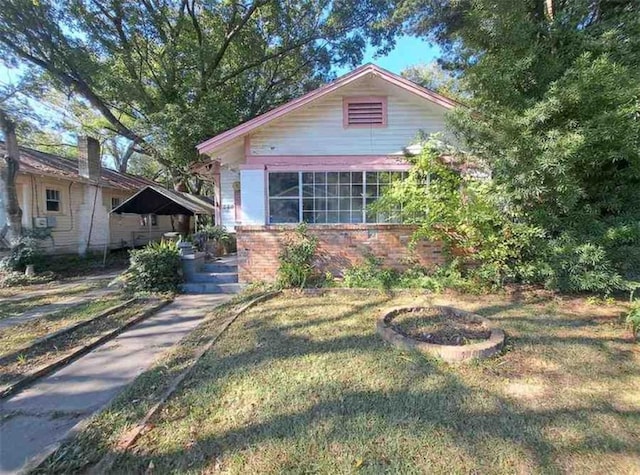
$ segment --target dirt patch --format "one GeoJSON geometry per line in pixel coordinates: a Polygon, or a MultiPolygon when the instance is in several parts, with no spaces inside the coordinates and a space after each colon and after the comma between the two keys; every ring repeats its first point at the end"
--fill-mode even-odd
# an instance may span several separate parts
{"type": "Polygon", "coordinates": [[[394,331],[404,336],[415,340],[434,344],[459,346],[473,344],[490,338],[491,330],[479,319],[475,318],[471,315],[459,315],[436,308],[427,308],[417,310],[402,312],[396,315],[394,319],[389,322],[394,331]]]}

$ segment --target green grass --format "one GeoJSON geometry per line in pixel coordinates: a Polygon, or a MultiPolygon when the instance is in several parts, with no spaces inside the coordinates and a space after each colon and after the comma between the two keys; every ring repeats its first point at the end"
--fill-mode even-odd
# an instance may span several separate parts
{"type": "Polygon", "coordinates": [[[13,287],[0,289],[0,298],[12,299],[4,302],[0,301],[0,318],[12,315],[4,315],[10,312],[14,312],[15,305],[23,306],[19,313],[36,306],[42,301],[46,304],[68,297],[87,292],[104,286],[109,282],[105,279],[104,281],[94,281],[57,289],[61,282],[53,282],[33,286],[13,287]],[[34,297],[26,297],[22,298],[23,295],[33,293],[38,295],[34,297]]]}
{"type": "Polygon", "coordinates": [[[48,364],[74,351],[79,347],[92,341],[106,332],[118,328],[139,313],[157,302],[134,302],[117,312],[81,327],[71,332],[59,335],[49,340],[33,345],[27,352],[17,352],[18,349],[39,337],[80,320],[91,318],[106,309],[124,301],[123,297],[113,298],[85,304],[78,308],[61,312],[59,321],[54,317],[49,317],[6,329],[0,335],[0,345],[6,345],[2,350],[3,360],[0,364],[0,384],[8,384],[41,366],[48,364]],[[62,321],[67,323],[62,325],[62,321]]]}
{"type": "MultiPolygon", "coordinates": [[[[333,291],[321,296],[286,294],[245,313],[203,359],[132,450],[120,455],[113,469],[114,473],[142,473],[153,465],[155,473],[308,473],[633,473],[640,468],[640,354],[619,319],[620,308],[586,306],[581,300],[557,299],[513,300],[504,296],[428,298],[419,294],[344,293],[333,291]],[[402,352],[383,343],[374,332],[374,320],[385,307],[423,303],[450,305],[477,312],[497,322],[508,334],[507,352],[495,359],[454,367],[419,354],[402,352]]],[[[221,311],[173,354],[134,384],[115,404],[95,419],[86,432],[52,456],[43,469],[48,472],[82,470],[112,449],[123,429],[141,416],[170,378],[186,364],[196,348],[217,326],[225,311],[221,311]]]]}
{"type": "Polygon", "coordinates": [[[25,323],[12,326],[0,331],[0,357],[13,352],[30,344],[36,340],[54,332],[78,322],[92,318],[101,312],[120,303],[125,302],[126,298],[120,295],[104,296],[99,300],[83,303],[74,306],[57,312],[53,314],[34,319],[25,323]]]}

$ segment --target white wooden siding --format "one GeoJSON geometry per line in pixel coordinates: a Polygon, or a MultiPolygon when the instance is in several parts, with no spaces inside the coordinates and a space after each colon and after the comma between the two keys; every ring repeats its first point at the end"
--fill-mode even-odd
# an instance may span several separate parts
{"type": "Polygon", "coordinates": [[[221,169],[221,198],[220,202],[221,208],[221,224],[229,231],[234,231],[236,222],[236,218],[234,196],[234,183],[239,182],[240,180],[240,172],[236,170],[221,169]]]}
{"type": "Polygon", "coordinates": [[[401,154],[404,147],[414,143],[419,131],[430,133],[445,131],[445,109],[438,105],[430,103],[388,84],[382,84],[379,80],[371,79],[348,86],[329,96],[321,99],[312,105],[289,115],[251,134],[251,155],[378,155],[401,154]],[[388,96],[388,123],[387,127],[344,128],[343,123],[343,97],[364,96],[388,96]]]}

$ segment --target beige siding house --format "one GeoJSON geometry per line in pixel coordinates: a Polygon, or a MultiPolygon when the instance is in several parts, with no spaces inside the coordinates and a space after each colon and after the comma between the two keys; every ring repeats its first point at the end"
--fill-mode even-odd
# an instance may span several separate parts
{"type": "MultiPolygon", "coordinates": [[[[42,229],[44,233],[50,235],[43,242],[44,250],[51,253],[76,253],[83,254],[89,251],[104,251],[105,247],[111,249],[140,246],[152,240],[158,240],[164,233],[173,231],[172,216],[125,214],[110,214],[111,210],[125,201],[144,187],[157,184],[143,178],[106,169],[101,166],[99,144],[91,138],[82,138],[79,142],[80,160],[76,161],[24,147],[20,147],[20,170],[16,181],[19,202],[22,212],[22,225],[26,228],[42,229]]],[[[0,142],[0,150],[4,151],[4,144],[0,142]]],[[[6,223],[0,223],[1,230],[6,223]]]]}
{"type": "Polygon", "coordinates": [[[458,103],[369,63],[320,88],[201,143],[197,148],[206,158],[192,168],[195,172],[212,177],[221,204],[216,221],[235,231],[238,244],[239,277],[241,282],[274,279],[278,265],[278,255],[287,232],[298,223],[305,222],[319,240],[320,269],[335,273],[362,260],[365,255],[372,253],[389,265],[398,266],[410,257],[424,266],[438,265],[442,260],[439,243],[421,243],[409,257],[407,246],[413,228],[394,222],[393,217],[371,212],[371,205],[380,197],[391,181],[401,179],[411,166],[405,157],[420,149],[421,137],[441,132],[448,140],[445,117],[458,103]]]}

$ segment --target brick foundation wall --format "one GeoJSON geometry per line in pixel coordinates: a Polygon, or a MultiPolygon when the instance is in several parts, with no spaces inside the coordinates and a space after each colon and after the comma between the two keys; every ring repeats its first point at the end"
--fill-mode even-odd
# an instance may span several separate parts
{"type": "MultiPolygon", "coordinates": [[[[372,254],[381,259],[385,266],[401,270],[406,268],[410,260],[427,268],[444,263],[441,244],[432,242],[418,242],[413,251],[408,251],[408,244],[415,228],[411,226],[388,224],[367,225],[359,224],[337,224],[328,225],[309,226],[309,232],[318,237],[319,243],[315,265],[321,273],[328,271],[337,276],[344,269],[363,262],[365,255],[372,254]]],[[[255,281],[274,281],[277,275],[278,263],[278,254],[286,233],[295,230],[293,226],[279,225],[269,226],[236,226],[239,281],[245,283],[255,281]]]]}

